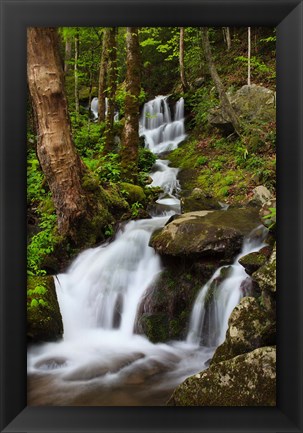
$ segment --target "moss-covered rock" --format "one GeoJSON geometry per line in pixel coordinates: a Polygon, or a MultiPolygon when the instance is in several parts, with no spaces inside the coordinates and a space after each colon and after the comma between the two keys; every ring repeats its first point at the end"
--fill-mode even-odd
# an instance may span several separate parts
{"type": "Polygon", "coordinates": [[[275,244],[271,255],[269,260],[252,275],[253,279],[257,282],[259,286],[262,291],[268,291],[274,293],[276,292],[276,244],[275,244]]]}
{"type": "Polygon", "coordinates": [[[56,293],[54,281],[52,276],[38,276],[40,277],[28,276],[27,293],[27,337],[30,342],[51,341],[61,338],[63,333],[63,326],[62,319],[56,293]]]}
{"type": "Polygon", "coordinates": [[[246,353],[263,346],[273,345],[275,344],[276,332],[274,312],[270,315],[265,309],[261,307],[257,299],[250,297],[244,297],[238,305],[234,309],[229,319],[229,325],[226,334],[226,338],[222,345],[218,347],[212,359],[211,364],[212,365],[219,362],[225,361],[241,354],[246,353]]]}
{"type": "Polygon", "coordinates": [[[121,189],[124,190],[125,194],[127,198],[126,199],[130,204],[137,203],[135,202],[141,203],[145,202],[146,198],[145,192],[144,192],[143,188],[138,185],[136,185],[129,183],[123,182],[119,185],[121,185],[121,189]]]}
{"type": "Polygon", "coordinates": [[[194,188],[191,194],[190,194],[181,198],[181,208],[184,213],[195,211],[206,210],[220,209],[220,205],[216,199],[208,196],[199,188],[194,188]]]}
{"type": "Polygon", "coordinates": [[[244,236],[247,235],[260,223],[257,210],[253,208],[233,208],[225,211],[200,211],[184,214],[176,218],[168,224],[159,232],[155,232],[151,238],[150,245],[161,255],[188,257],[220,257],[231,258],[240,251],[244,236]]]}
{"type": "Polygon", "coordinates": [[[239,263],[244,267],[246,272],[250,275],[251,275],[258,269],[266,263],[267,259],[265,255],[261,252],[253,252],[243,256],[239,259],[239,263]]]}
{"type": "Polygon", "coordinates": [[[171,406],[276,406],[276,347],[262,347],[248,353],[211,366],[209,369],[188,378],[180,385],[176,389],[167,404],[171,406]]]}
{"type": "Polygon", "coordinates": [[[158,279],[150,288],[143,299],[139,308],[136,332],[145,334],[152,342],[162,342],[172,340],[184,339],[186,336],[189,319],[194,301],[203,284],[210,278],[216,267],[216,263],[192,263],[176,259],[166,263],[165,269],[161,274],[158,279]]]}

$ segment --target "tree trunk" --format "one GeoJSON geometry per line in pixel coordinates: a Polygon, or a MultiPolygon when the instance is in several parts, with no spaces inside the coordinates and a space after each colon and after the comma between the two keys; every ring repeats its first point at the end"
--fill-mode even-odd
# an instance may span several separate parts
{"type": "Polygon", "coordinates": [[[113,144],[114,138],[113,129],[114,121],[115,101],[116,89],[117,85],[116,81],[117,77],[117,49],[116,42],[117,28],[113,27],[109,29],[108,42],[108,69],[107,90],[106,94],[107,96],[107,112],[106,116],[105,137],[105,146],[104,150],[106,154],[107,153],[113,150],[113,144]]]}
{"type": "Polygon", "coordinates": [[[105,122],[106,103],[105,105],[106,89],[106,82],[108,62],[108,52],[109,32],[110,28],[106,28],[104,31],[103,36],[102,51],[101,56],[99,76],[98,100],[98,122],[105,122]]]}
{"type": "Polygon", "coordinates": [[[134,27],[128,27],[127,30],[126,46],[127,50],[127,62],[126,85],[125,114],[125,121],[122,138],[121,158],[122,166],[122,171],[125,179],[135,183],[137,179],[138,166],[137,168],[138,160],[139,132],[139,99],[141,82],[140,77],[141,73],[140,50],[138,34],[138,28],[134,27]]]}
{"type": "Polygon", "coordinates": [[[179,58],[180,72],[180,76],[182,87],[183,92],[185,92],[187,91],[189,86],[188,85],[185,74],[184,59],[184,31],[185,31],[184,27],[180,27],[180,31],[179,50],[179,58]]]}
{"type": "Polygon", "coordinates": [[[65,56],[64,67],[64,71],[65,75],[67,75],[69,71],[70,67],[70,62],[72,55],[72,42],[70,38],[71,37],[67,37],[65,43],[65,56]]]}
{"type": "Polygon", "coordinates": [[[75,93],[75,110],[78,116],[79,112],[79,94],[78,75],[78,68],[79,48],[79,33],[77,32],[74,39],[75,48],[75,52],[74,71],[75,93]]]}
{"type": "Polygon", "coordinates": [[[229,51],[231,47],[231,41],[230,32],[230,28],[228,27],[224,27],[222,28],[223,30],[223,34],[224,40],[226,43],[227,47],[227,51],[229,51]]]}
{"type": "Polygon", "coordinates": [[[249,87],[251,84],[251,29],[252,28],[248,27],[248,78],[247,83],[249,87]]]}
{"type": "Polygon", "coordinates": [[[222,106],[222,110],[226,113],[236,133],[240,136],[240,125],[239,120],[235,112],[230,103],[221,80],[218,74],[214,63],[212,57],[211,50],[208,37],[208,28],[203,26],[202,31],[202,40],[206,61],[207,61],[211,76],[213,80],[218,93],[220,101],[222,106]]]}
{"type": "Polygon", "coordinates": [[[37,152],[39,160],[49,186],[57,213],[59,233],[64,235],[73,233],[74,224],[86,213],[87,204],[84,192],[81,185],[83,167],[80,159],[76,152],[72,139],[71,130],[67,109],[67,104],[63,84],[63,72],[58,49],[58,38],[56,30],[52,28],[27,28],[27,51],[28,55],[27,68],[28,82],[37,124],[38,135],[37,152]]]}

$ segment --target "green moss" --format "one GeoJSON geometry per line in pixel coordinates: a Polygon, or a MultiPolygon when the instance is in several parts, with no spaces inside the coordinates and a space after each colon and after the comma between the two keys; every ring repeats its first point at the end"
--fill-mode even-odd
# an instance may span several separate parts
{"type": "Polygon", "coordinates": [[[48,341],[55,340],[62,337],[63,332],[63,327],[62,320],[58,303],[54,284],[53,277],[49,276],[36,277],[30,276],[28,278],[27,291],[27,336],[30,341],[48,341]]]}
{"type": "Polygon", "coordinates": [[[145,202],[146,198],[143,188],[137,185],[131,184],[132,183],[121,182],[120,187],[121,185],[121,190],[122,190],[128,203],[132,204],[136,202],[143,203],[145,202]]]}

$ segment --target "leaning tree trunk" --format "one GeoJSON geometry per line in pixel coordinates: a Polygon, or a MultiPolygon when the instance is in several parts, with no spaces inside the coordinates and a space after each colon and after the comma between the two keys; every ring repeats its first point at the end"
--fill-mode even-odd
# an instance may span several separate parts
{"type": "Polygon", "coordinates": [[[107,91],[106,93],[107,97],[107,111],[106,115],[105,136],[104,152],[107,153],[113,150],[113,144],[114,138],[113,129],[114,121],[115,101],[116,89],[117,85],[116,81],[117,77],[117,51],[116,40],[117,28],[113,27],[109,29],[108,42],[108,68],[107,91]]]}
{"type": "Polygon", "coordinates": [[[184,31],[185,31],[184,27],[180,27],[180,31],[179,50],[179,58],[180,72],[180,76],[182,87],[183,92],[185,92],[187,91],[189,86],[188,85],[185,74],[184,57],[184,31]]]}
{"type": "Polygon", "coordinates": [[[121,156],[122,172],[126,180],[133,182],[137,181],[138,165],[139,129],[139,105],[141,65],[140,60],[140,50],[138,34],[138,28],[134,27],[128,27],[127,30],[126,46],[127,50],[127,63],[126,86],[125,113],[125,121],[122,138],[121,156]]]}
{"type": "Polygon", "coordinates": [[[98,122],[105,122],[106,105],[105,101],[106,93],[106,80],[107,76],[108,58],[108,52],[109,32],[110,28],[106,28],[104,31],[103,36],[102,48],[100,66],[99,77],[98,100],[98,122]]]}
{"type": "Polygon", "coordinates": [[[37,124],[38,139],[37,148],[38,157],[50,189],[58,218],[58,225],[59,233],[63,235],[72,235],[75,226],[75,222],[80,220],[85,215],[87,208],[86,198],[81,185],[82,174],[84,169],[80,159],[76,152],[72,139],[70,123],[67,111],[67,104],[63,84],[63,70],[59,56],[57,31],[53,28],[27,28],[27,51],[28,55],[27,68],[28,82],[37,124]]]}
{"type": "Polygon", "coordinates": [[[216,87],[222,107],[222,109],[227,115],[236,133],[240,136],[240,123],[238,118],[226,94],[224,87],[220,78],[218,74],[214,63],[212,57],[210,45],[208,37],[208,27],[204,27],[202,30],[202,40],[205,57],[209,67],[210,73],[216,87]]]}

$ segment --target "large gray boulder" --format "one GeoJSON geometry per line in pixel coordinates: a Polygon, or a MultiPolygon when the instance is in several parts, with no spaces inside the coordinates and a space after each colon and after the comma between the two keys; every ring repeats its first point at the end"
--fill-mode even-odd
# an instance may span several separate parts
{"type": "Polygon", "coordinates": [[[229,324],[225,340],[217,349],[212,359],[211,364],[212,365],[219,362],[225,361],[239,355],[255,350],[255,349],[263,346],[274,345],[276,333],[275,318],[273,317],[262,307],[257,299],[252,297],[244,297],[238,305],[234,309],[229,319],[229,324]]]}
{"type": "Polygon", "coordinates": [[[200,257],[228,258],[229,260],[240,251],[244,237],[260,224],[257,210],[253,208],[232,208],[225,211],[200,211],[187,213],[177,217],[170,222],[161,230],[154,233],[151,238],[150,244],[159,254],[165,256],[202,258],[200,257]]]}
{"type": "Polygon", "coordinates": [[[169,400],[167,405],[174,406],[276,406],[276,347],[263,347],[250,352],[211,366],[210,368],[186,379],[182,384],[178,386],[169,400]]]}
{"type": "MultiPolygon", "coordinates": [[[[244,121],[251,123],[259,121],[268,122],[275,121],[276,115],[276,96],[275,92],[267,88],[253,84],[252,86],[245,85],[234,94],[227,94],[231,104],[239,118],[244,121]]],[[[210,112],[208,120],[210,124],[228,133],[234,131],[228,115],[220,106],[210,112]]]]}

